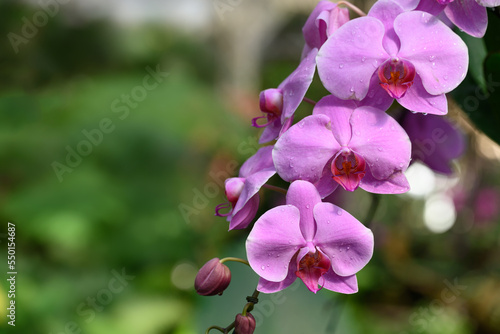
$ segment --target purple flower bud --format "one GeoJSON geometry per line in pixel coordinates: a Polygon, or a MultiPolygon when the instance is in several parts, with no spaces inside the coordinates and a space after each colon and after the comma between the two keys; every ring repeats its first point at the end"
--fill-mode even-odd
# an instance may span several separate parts
{"type": "Polygon", "coordinates": [[[241,314],[237,314],[235,321],[235,326],[234,333],[237,334],[253,334],[256,326],[256,323],[255,318],[250,314],[252,313],[247,313],[245,317],[241,314]]]}
{"type": "Polygon", "coordinates": [[[221,263],[219,258],[214,258],[207,262],[199,271],[195,279],[195,288],[198,294],[205,296],[212,296],[217,294],[221,295],[223,291],[227,288],[231,280],[231,273],[228,267],[221,263]]]}

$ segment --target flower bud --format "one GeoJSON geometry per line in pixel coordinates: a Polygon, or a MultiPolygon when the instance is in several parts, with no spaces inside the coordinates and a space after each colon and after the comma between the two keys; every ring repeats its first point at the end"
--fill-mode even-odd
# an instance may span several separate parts
{"type": "Polygon", "coordinates": [[[235,322],[235,326],[234,333],[237,334],[252,334],[254,331],[256,326],[256,322],[254,317],[249,313],[247,312],[246,316],[241,315],[243,314],[238,314],[236,317],[235,322]]]}
{"type": "Polygon", "coordinates": [[[230,282],[231,278],[231,273],[228,267],[220,262],[220,258],[214,258],[207,262],[199,271],[195,279],[195,288],[198,294],[205,296],[212,296],[217,294],[221,295],[223,291],[227,288],[230,282]]]}

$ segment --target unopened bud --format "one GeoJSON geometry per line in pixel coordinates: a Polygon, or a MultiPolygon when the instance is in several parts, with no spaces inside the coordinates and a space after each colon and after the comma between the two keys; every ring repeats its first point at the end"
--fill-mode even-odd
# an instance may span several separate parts
{"type": "Polygon", "coordinates": [[[235,326],[234,333],[237,334],[252,334],[254,331],[256,326],[256,322],[254,317],[249,313],[247,312],[246,316],[241,315],[243,314],[238,314],[236,317],[235,322],[235,326]]]}
{"type": "Polygon", "coordinates": [[[283,94],[281,89],[277,89],[271,88],[273,89],[267,89],[261,92],[259,97],[260,101],[260,108],[262,112],[274,114],[276,116],[280,116],[283,108],[283,94]]]}
{"type": "Polygon", "coordinates": [[[227,288],[230,282],[231,278],[231,273],[228,267],[221,263],[219,258],[214,258],[207,262],[199,271],[195,279],[195,288],[198,294],[205,296],[221,295],[223,291],[227,288]]]}

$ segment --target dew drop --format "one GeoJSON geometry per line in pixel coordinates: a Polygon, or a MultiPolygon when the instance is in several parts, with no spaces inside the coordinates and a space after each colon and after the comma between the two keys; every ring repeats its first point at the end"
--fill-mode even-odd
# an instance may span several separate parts
{"type": "Polygon", "coordinates": [[[292,240],[288,240],[288,243],[291,244],[292,244],[292,240]]]}
{"type": "Polygon", "coordinates": [[[377,148],[379,152],[382,152],[383,150],[383,148],[381,147],[379,147],[377,148]]]}
{"type": "Polygon", "coordinates": [[[339,68],[342,69],[344,66],[344,64],[339,64],[339,68]]]}
{"type": "Polygon", "coordinates": [[[306,208],[309,209],[310,207],[310,205],[306,205],[306,208]]]}
{"type": "Polygon", "coordinates": [[[444,80],[448,80],[448,76],[446,74],[443,78],[444,80]]]}
{"type": "Polygon", "coordinates": [[[352,86],[350,89],[350,92],[354,92],[354,88],[352,86]]]}
{"type": "Polygon", "coordinates": [[[366,58],[364,57],[362,57],[361,61],[364,62],[365,62],[366,58]]]}
{"type": "Polygon", "coordinates": [[[429,56],[429,61],[431,61],[431,62],[435,60],[436,57],[434,55],[430,55],[432,56],[429,56]]]}
{"type": "Polygon", "coordinates": [[[267,266],[268,267],[270,267],[269,263],[267,266]]]}
{"type": "Polygon", "coordinates": [[[427,113],[421,113],[425,116],[429,114],[427,113]]]}
{"type": "Polygon", "coordinates": [[[330,224],[330,220],[329,221],[328,219],[327,224],[330,224]]]}
{"type": "Polygon", "coordinates": [[[341,216],[342,214],[342,210],[338,210],[337,213],[338,216],[341,216]]]}
{"type": "Polygon", "coordinates": [[[404,164],[402,163],[400,163],[399,166],[401,168],[403,168],[404,164]]]}
{"type": "Polygon", "coordinates": [[[261,266],[261,269],[264,270],[267,268],[265,266],[261,266]]]}
{"type": "Polygon", "coordinates": [[[349,251],[350,250],[350,246],[347,246],[346,251],[349,251]]]}
{"type": "Polygon", "coordinates": [[[359,133],[361,132],[357,131],[354,133],[359,136],[361,134],[359,133]]]}

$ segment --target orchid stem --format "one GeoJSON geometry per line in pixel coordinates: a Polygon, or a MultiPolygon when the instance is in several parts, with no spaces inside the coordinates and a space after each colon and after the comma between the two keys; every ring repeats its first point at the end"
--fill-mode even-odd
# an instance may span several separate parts
{"type": "Polygon", "coordinates": [[[367,227],[371,224],[373,220],[380,203],[381,197],[379,194],[372,194],[372,200],[366,217],[365,222],[365,223],[367,227]]]}
{"type": "Polygon", "coordinates": [[[219,261],[221,264],[228,261],[237,262],[245,264],[248,266],[250,266],[248,261],[239,258],[231,257],[228,257],[224,258],[219,261]]]}
{"type": "Polygon", "coordinates": [[[354,5],[346,1],[340,1],[336,3],[339,5],[344,5],[351,9],[352,10],[360,16],[367,16],[367,14],[365,13],[360,9],[354,5]]]}
{"type": "Polygon", "coordinates": [[[213,329],[219,330],[220,332],[225,333],[226,333],[226,329],[223,328],[218,326],[213,326],[209,327],[206,331],[205,334],[207,334],[213,329]]]}
{"type": "Polygon", "coordinates": [[[254,306],[258,301],[258,297],[260,292],[256,289],[252,295],[251,297],[247,297],[247,299],[248,303],[245,306],[242,312],[242,316],[246,316],[247,312],[251,312],[252,311],[254,306]]]}
{"type": "Polygon", "coordinates": [[[283,194],[286,195],[287,191],[288,190],[279,187],[265,184],[263,187],[269,189],[283,194]]]}
{"type": "Polygon", "coordinates": [[[303,101],[308,103],[314,106],[315,106],[317,102],[316,102],[313,100],[306,97],[305,98],[304,96],[303,101]]]}

